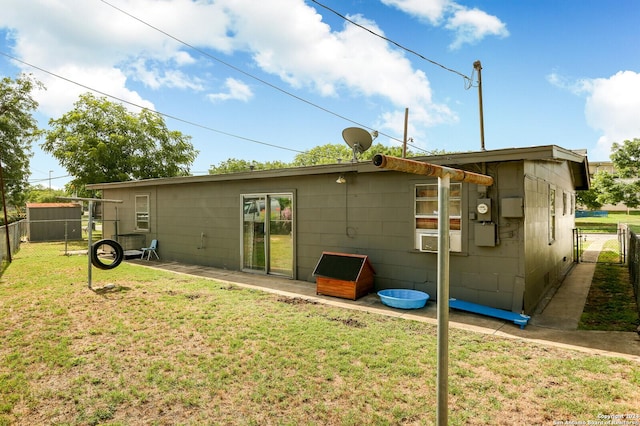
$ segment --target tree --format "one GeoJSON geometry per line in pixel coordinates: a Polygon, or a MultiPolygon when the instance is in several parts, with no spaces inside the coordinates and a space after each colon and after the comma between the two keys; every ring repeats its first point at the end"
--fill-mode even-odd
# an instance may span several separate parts
{"type": "Polygon", "coordinates": [[[305,152],[296,155],[292,164],[294,166],[308,166],[322,164],[334,164],[340,162],[349,162],[353,156],[352,150],[346,144],[324,144],[326,145],[317,146],[305,152]]]}
{"type": "Polygon", "coordinates": [[[66,196],[67,194],[64,190],[54,189],[50,189],[40,184],[33,186],[29,186],[26,191],[25,196],[26,202],[33,203],[41,203],[60,202],[60,198],[66,196]]]}
{"type": "Polygon", "coordinates": [[[588,190],[577,191],[576,196],[576,202],[579,206],[583,206],[590,210],[597,210],[601,208],[603,204],[602,202],[598,201],[598,197],[599,193],[592,187],[588,190]]]}
{"type": "Polygon", "coordinates": [[[623,144],[613,143],[612,146],[612,153],[610,157],[620,177],[625,178],[636,178],[640,176],[640,139],[635,138],[631,141],[626,139],[623,144]]]}
{"type": "Polygon", "coordinates": [[[189,168],[197,156],[197,152],[190,142],[191,138],[178,131],[169,130],[161,116],[151,111],[144,109],[138,114],[131,113],[121,104],[111,102],[104,98],[97,98],[88,93],[80,96],[73,109],[58,119],[52,119],[48,122],[51,128],[47,133],[46,140],[42,145],[43,150],[52,154],[74,179],[68,184],[84,194],[84,189],[86,184],[124,181],[153,178],[184,176],[189,175],[189,168]]]}
{"type": "Polygon", "coordinates": [[[5,194],[11,204],[18,206],[24,204],[24,192],[29,174],[30,159],[33,155],[31,149],[33,141],[39,138],[42,132],[38,127],[37,122],[31,114],[38,109],[38,104],[31,96],[32,90],[45,88],[42,84],[31,76],[22,74],[14,80],[6,76],[0,80],[0,159],[5,187],[5,194]]]}
{"type": "Polygon", "coordinates": [[[640,139],[636,138],[632,140],[626,140],[621,144],[613,143],[611,158],[616,171],[616,176],[599,176],[597,173],[594,177],[602,192],[600,198],[604,203],[615,204],[622,203],[628,208],[637,208],[640,204],[640,183],[638,179],[640,176],[640,139]],[[607,181],[602,182],[603,178],[607,181]]]}
{"type": "MultiPolygon", "coordinates": [[[[297,166],[305,166],[323,164],[331,164],[341,162],[350,162],[353,158],[353,150],[345,144],[326,144],[315,147],[303,153],[296,155],[292,165],[297,166]]],[[[371,160],[375,154],[382,154],[400,157],[402,154],[402,147],[387,147],[379,143],[375,143],[368,150],[358,155],[359,160],[371,160]]],[[[413,156],[414,154],[407,150],[407,156],[413,156]]]]}
{"type": "Polygon", "coordinates": [[[640,184],[637,180],[621,179],[614,175],[605,171],[599,171],[594,174],[591,183],[591,188],[586,191],[579,191],[576,196],[577,203],[583,205],[589,209],[594,210],[600,209],[605,204],[610,204],[615,205],[620,203],[629,208],[637,208],[640,204],[640,184]]]}
{"type": "MultiPolygon", "coordinates": [[[[253,170],[267,170],[284,168],[289,167],[300,167],[325,164],[335,164],[341,162],[351,162],[353,158],[353,151],[345,144],[325,144],[311,149],[302,153],[297,154],[291,163],[287,163],[278,161],[268,162],[247,161],[239,159],[231,158],[209,168],[209,174],[218,174],[239,172],[253,170]]],[[[372,159],[375,154],[382,154],[399,157],[402,155],[402,147],[387,147],[379,143],[376,143],[363,153],[358,154],[359,161],[367,161],[372,159]]],[[[440,154],[445,153],[442,151],[433,151],[429,154],[440,154]]],[[[409,157],[414,155],[411,151],[407,151],[407,156],[409,157]]]]}
{"type": "Polygon", "coordinates": [[[281,161],[265,162],[250,161],[239,159],[231,158],[220,163],[217,166],[213,165],[209,167],[209,174],[220,174],[242,172],[256,170],[269,170],[289,167],[288,163],[280,162],[281,161]]]}

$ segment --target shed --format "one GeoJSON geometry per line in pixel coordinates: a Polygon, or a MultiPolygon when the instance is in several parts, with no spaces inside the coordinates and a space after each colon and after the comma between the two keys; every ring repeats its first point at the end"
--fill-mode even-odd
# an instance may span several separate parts
{"type": "Polygon", "coordinates": [[[26,207],[28,228],[27,235],[29,241],[41,241],[82,240],[82,206],[77,203],[27,203],[26,207]]]}

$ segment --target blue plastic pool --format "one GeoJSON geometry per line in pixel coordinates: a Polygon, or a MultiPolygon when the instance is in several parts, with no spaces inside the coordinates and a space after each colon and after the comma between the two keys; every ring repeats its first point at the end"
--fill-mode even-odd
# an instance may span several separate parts
{"type": "Polygon", "coordinates": [[[382,303],[391,307],[403,309],[418,309],[424,307],[429,298],[429,294],[421,291],[406,289],[388,289],[386,290],[382,290],[377,293],[380,298],[382,303]]]}

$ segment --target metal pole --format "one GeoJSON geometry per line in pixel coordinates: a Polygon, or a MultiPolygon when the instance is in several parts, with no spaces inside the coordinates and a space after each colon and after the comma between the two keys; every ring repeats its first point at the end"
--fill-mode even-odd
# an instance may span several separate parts
{"type": "Polygon", "coordinates": [[[438,346],[437,361],[437,425],[446,426],[448,422],[448,341],[449,315],[449,248],[450,244],[449,237],[449,209],[450,177],[446,174],[438,179],[438,249],[437,258],[438,262],[437,279],[437,342],[438,346]]]}
{"type": "Polygon", "coordinates": [[[92,290],[92,233],[93,222],[92,218],[93,204],[93,200],[89,200],[88,209],[89,209],[88,214],[88,226],[87,230],[88,234],[88,289],[92,290]]]}
{"type": "Polygon", "coordinates": [[[378,167],[409,173],[438,177],[438,248],[437,259],[438,263],[437,278],[437,386],[437,426],[446,426],[448,421],[448,372],[449,350],[448,340],[449,320],[449,283],[450,277],[449,250],[450,246],[449,231],[450,227],[449,218],[449,196],[451,180],[478,184],[488,186],[493,185],[493,177],[447,167],[400,158],[376,154],[373,159],[373,164],[378,167]]]}
{"type": "Polygon", "coordinates": [[[109,202],[118,203],[122,203],[122,200],[102,199],[94,198],[72,197],[58,197],[56,198],[77,201],[88,201],[89,205],[88,206],[89,211],[88,222],[88,279],[88,288],[92,290],[92,261],[91,257],[92,247],[92,241],[93,219],[92,215],[93,211],[93,205],[94,201],[105,203],[109,202]]]}
{"type": "Polygon", "coordinates": [[[481,62],[478,60],[473,63],[474,68],[478,73],[478,86],[479,104],[480,126],[481,150],[483,151],[485,150],[484,127],[483,109],[482,86],[482,82],[481,71],[482,69],[481,62]]]}

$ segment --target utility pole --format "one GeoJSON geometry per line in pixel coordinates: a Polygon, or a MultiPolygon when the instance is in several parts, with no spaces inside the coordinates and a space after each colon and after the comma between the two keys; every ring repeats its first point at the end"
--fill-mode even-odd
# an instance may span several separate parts
{"type": "Polygon", "coordinates": [[[479,105],[480,127],[481,150],[483,151],[485,150],[484,129],[483,108],[482,87],[482,81],[481,72],[482,68],[480,60],[476,60],[473,64],[474,69],[478,72],[478,83],[479,105]]]}
{"type": "Polygon", "coordinates": [[[407,148],[407,142],[408,134],[407,136],[408,128],[408,118],[409,108],[405,108],[404,127],[403,150],[402,148],[402,158],[406,158],[407,148]]]}
{"type": "Polygon", "coordinates": [[[4,217],[5,234],[6,238],[7,259],[10,264],[12,262],[11,243],[10,245],[9,227],[7,209],[6,205],[5,196],[5,189],[1,159],[0,162],[0,187],[2,202],[4,217]]]}
{"type": "Polygon", "coordinates": [[[49,170],[49,191],[51,191],[51,175],[53,171],[51,170],[49,170]]]}

